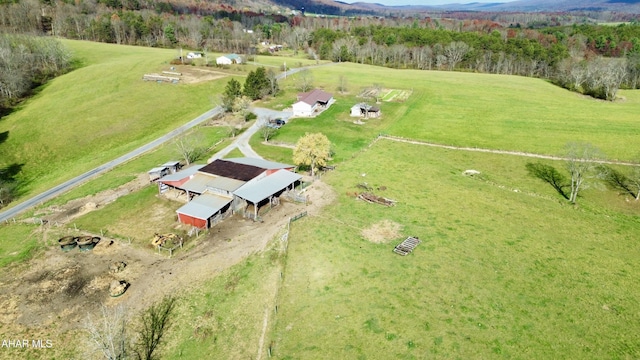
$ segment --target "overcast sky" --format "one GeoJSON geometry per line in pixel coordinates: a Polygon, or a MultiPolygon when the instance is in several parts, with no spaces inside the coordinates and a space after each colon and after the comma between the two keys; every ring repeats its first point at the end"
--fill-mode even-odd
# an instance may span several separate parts
{"type": "Polygon", "coordinates": [[[476,2],[483,3],[502,3],[514,1],[515,0],[348,0],[344,2],[352,3],[356,2],[377,3],[389,6],[412,5],[438,5],[456,3],[463,4],[476,2]]]}

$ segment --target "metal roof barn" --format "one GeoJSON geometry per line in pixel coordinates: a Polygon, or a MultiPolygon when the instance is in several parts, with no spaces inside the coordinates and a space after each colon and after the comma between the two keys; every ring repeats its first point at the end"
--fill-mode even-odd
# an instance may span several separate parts
{"type": "Polygon", "coordinates": [[[254,219],[257,215],[257,205],[262,201],[285,189],[297,181],[302,178],[302,176],[286,170],[279,170],[273,174],[257,182],[248,184],[242,187],[234,192],[235,195],[254,204],[254,219]]]}
{"type": "Polygon", "coordinates": [[[239,188],[247,182],[228,178],[208,175],[197,173],[189,180],[182,185],[181,189],[185,190],[191,193],[203,194],[207,190],[211,190],[215,192],[230,193],[239,188]]]}
{"type": "Polygon", "coordinates": [[[178,217],[180,222],[200,228],[210,228],[210,219],[219,212],[227,207],[232,202],[232,198],[209,194],[204,194],[195,198],[177,210],[178,217]]]}

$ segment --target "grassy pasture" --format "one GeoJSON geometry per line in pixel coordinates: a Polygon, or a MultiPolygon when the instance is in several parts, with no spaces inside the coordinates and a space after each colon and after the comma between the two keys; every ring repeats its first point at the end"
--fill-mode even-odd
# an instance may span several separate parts
{"type": "Polygon", "coordinates": [[[158,191],[156,184],[152,184],[139,191],[119,198],[112,203],[105,205],[102,209],[91,212],[75,220],[72,226],[98,234],[102,232],[110,237],[130,238],[141,245],[147,245],[153,237],[154,233],[164,233],[171,232],[176,220],[176,211],[182,204],[157,197],[158,191]]]}
{"type": "Polygon", "coordinates": [[[0,147],[0,157],[3,163],[24,164],[19,176],[24,196],[41,191],[112,159],[160,136],[195,117],[213,106],[211,99],[221,92],[226,81],[195,84],[162,84],[141,81],[143,73],[157,72],[169,67],[168,63],[175,55],[173,50],[123,46],[76,41],[63,41],[85,66],[53,80],[43,87],[39,94],[29,100],[18,110],[0,121],[0,132],[9,131],[8,139],[0,147]]]}
{"type": "MultiPolygon", "coordinates": [[[[377,83],[386,88],[413,90],[412,95],[403,103],[382,103],[383,123],[377,130],[393,135],[451,145],[521,151],[554,155],[562,155],[566,142],[588,142],[600,148],[610,159],[631,160],[638,156],[638,150],[632,146],[640,133],[637,117],[640,100],[640,91],[620,91],[621,100],[614,102],[599,101],[567,91],[539,79],[511,76],[435,71],[400,70],[343,63],[336,65],[312,69],[315,85],[333,93],[338,106],[343,102],[340,114],[346,111],[355,103],[361,101],[355,97],[362,88],[377,83]],[[340,95],[336,90],[340,76],[346,76],[349,94],[340,95]]],[[[289,106],[295,96],[295,75],[281,85],[285,92],[285,96],[272,101],[272,105],[289,106]]],[[[316,119],[330,122],[337,116],[336,112],[328,111],[316,119]]],[[[343,139],[333,139],[331,133],[326,133],[333,142],[343,139]]]]}
{"type": "MultiPolygon", "coordinates": [[[[640,358],[638,303],[631,291],[638,287],[637,205],[593,189],[584,192],[578,207],[569,206],[551,187],[526,175],[526,158],[454,151],[383,141],[367,147],[379,132],[447,144],[559,154],[566,141],[586,140],[621,159],[633,159],[632,141],[638,135],[634,115],[640,103],[640,91],[622,91],[623,102],[605,103],[578,96],[536,79],[490,75],[408,71],[342,64],[313,70],[318,85],[335,94],[339,101],[316,119],[296,119],[281,128],[273,141],[293,143],[305,132],[324,132],[334,143],[338,168],[323,179],[335,188],[339,199],[319,217],[306,217],[293,225],[276,322],[270,322],[265,344],[274,343],[274,359],[526,358],[640,358]],[[365,125],[354,125],[348,114],[359,88],[377,83],[390,88],[414,90],[406,103],[382,103],[383,118],[367,120],[365,125]],[[403,235],[418,235],[424,242],[409,256],[402,258],[390,251],[401,238],[379,245],[364,240],[361,232],[384,219],[403,224],[403,235]],[[378,194],[400,201],[396,207],[388,208],[357,201],[345,194],[362,181],[389,188],[378,194]],[[347,76],[351,93],[340,95],[334,91],[341,73],[347,76]],[[467,169],[481,170],[481,178],[469,178],[460,174],[467,169]]],[[[30,191],[44,188],[89,164],[104,162],[188,120],[210,107],[207,99],[227,83],[204,85],[137,84],[142,72],[161,69],[176,50],[130,48],[99,44],[69,42],[89,65],[77,71],[89,71],[99,63],[120,74],[125,79],[107,81],[106,99],[131,106],[119,93],[134,97],[143,89],[154,104],[139,105],[154,113],[155,124],[138,124],[144,117],[135,108],[129,109],[136,116],[132,134],[115,128],[112,134],[92,121],[84,130],[96,135],[97,156],[70,146],[44,142],[42,170],[24,162],[30,191]],[[178,109],[162,108],[175,95],[180,99],[178,109]],[[54,174],[41,179],[45,169],[54,174]]],[[[170,358],[255,358],[273,273],[279,262],[268,253],[255,255],[197,289],[182,295],[176,327],[171,331],[166,355],[170,358]]],[[[155,197],[156,188],[150,186],[78,219],[78,228],[144,240],[163,229],[148,227],[140,218],[173,225],[174,205],[155,197]]],[[[0,121],[0,131],[10,130],[11,146],[36,145],[44,136],[21,114],[36,104],[30,113],[43,115],[38,108],[55,109],[49,95],[63,101],[61,78],[48,85],[21,110],[0,121]]],[[[173,156],[168,146],[131,162],[64,196],[68,200],[121,184],[173,156]]],[[[0,226],[0,263],[22,259],[24,247],[3,240],[18,237],[36,243],[30,236],[33,226],[0,226]]],[[[262,156],[282,162],[291,162],[291,149],[261,145],[256,134],[251,143],[262,156]]],[[[291,78],[281,84],[288,96],[270,100],[274,107],[288,103],[296,92],[291,78]]],[[[59,139],[68,141],[70,131],[86,124],[65,116],[76,125],[48,124],[60,130],[59,139]]],[[[82,108],[87,88],[70,91],[68,96],[82,108]]],[[[102,108],[96,116],[106,122],[121,109],[102,108]]],[[[88,113],[67,105],[58,112],[88,113]]],[[[112,128],[129,126],[113,120],[112,128]]],[[[5,160],[6,142],[0,152],[5,160]]],[[[102,70],[107,78],[115,72],[102,70]]]]}
{"type": "MultiPolygon", "coordinates": [[[[170,142],[157,148],[98,177],[48,202],[46,205],[56,204],[61,205],[66,203],[71,200],[94,194],[109,189],[113,189],[134,179],[141,173],[145,173],[152,168],[158,166],[172,160],[182,160],[181,156],[174,143],[170,142]]],[[[226,129],[222,127],[211,127],[199,126],[189,132],[184,136],[194,136],[196,133],[201,135],[205,142],[212,145],[228,136],[226,129]]],[[[213,154],[227,145],[227,140],[214,147],[201,158],[198,162],[203,163],[213,154]]]]}
{"type": "Polygon", "coordinates": [[[4,224],[0,226],[0,250],[0,268],[14,262],[20,262],[30,257],[37,248],[40,236],[35,233],[37,226],[25,224],[4,224]]]}
{"type": "MultiPolygon", "coordinates": [[[[315,118],[297,118],[290,121],[284,126],[279,129],[272,140],[291,144],[295,144],[299,138],[307,132],[311,133],[320,132],[328,136],[334,146],[335,154],[334,161],[339,162],[346,160],[353,154],[368,145],[382,130],[389,120],[372,119],[368,121],[366,125],[358,125],[353,123],[354,118],[348,116],[352,104],[347,101],[339,101],[334,104],[321,115],[315,118]]],[[[263,151],[265,147],[260,145],[261,139],[259,133],[252,138],[251,145],[256,147],[257,151],[263,151]]],[[[291,162],[292,150],[288,149],[281,150],[274,149],[270,151],[284,151],[288,156],[287,162],[291,162]]],[[[266,152],[264,156],[271,157],[266,152]]]]}
{"type": "MultiPolygon", "coordinates": [[[[180,302],[177,311],[176,323],[171,331],[164,357],[168,359],[233,359],[256,358],[264,324],[265,310],[270,316],[273,312],[272,297],[279,279],[278,264],[281,260],[275,250],[271,249],[265,253],[253,255],[241,263],[219,274],[199,288],[185,293],[180,302]]],[[[268,358],[266,347],[262,352],[262,359],[268,358]]],[[[268,347],[268,338],[264,343],[268,347]]]]}
{"type": "Polygon", "coordinates": [[[280,291],[276,330],[272,335],[277,359],[393,358],[402,359],[429,358],[623,358],[640,356],[640,346],[634,336],[639,330],[639,305],[630,291],[640,285],[634,259],[640,255],[634,235],[640,224],[636,217],[569,206],[543,184],[527,176],[522,158],[496,155],[455,152],[382,141],[324,177],[338,191],[339,201],[320,216],[303,219],[292,227],[284,284],[280,291]],[[419,236],[423,241],[411,255],[401,258],[390,250],[402,239],[392,239],[388,244],[374,244],[364,239],[360,231],[386,219],[403,224],[403,234],[419,236]],[[355,200],[344,193],[357,190],[354,185],[364,180],[374,186],[386,185],[388,189],[380,195],[400,201],[396,207],[387,208],[355,200]],[[481,178],[464,177],[460,173],[469,167],[483,171],[481,178]]]}

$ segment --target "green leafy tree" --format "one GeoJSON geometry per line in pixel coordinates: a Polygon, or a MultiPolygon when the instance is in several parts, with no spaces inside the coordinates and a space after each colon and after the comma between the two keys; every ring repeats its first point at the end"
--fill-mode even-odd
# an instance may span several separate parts
{"type": "Polygon", "coordinates": [[[262,98],[270,93],[271,86],[266,74],[265,67],[258,67],[255,71],[251,71],[248,75],[245,82],[243,91],[244,95],[248,97],[253,100],[257,100],[262,98]]]}
{"type": "Polygon", "coordinates": [[[242,94],[242,88],[240,83],[235,79],[231,79],[227,84],[224,91],[222,95],[222,106],[226,112],[232,112],[234,103],[242,94]]]}
{"type": "Polygon", "coordinates": [[[318,168],[326,165],[331,155],[331,144],[328,138],[323,133],[307,133],[299,139],[293,152],[293,160],[296,165],[309,166],[311,170],[311,175],[314,176],[315,172],[318,168]]]}
{"type": "Polygon", "coordinates": [[[175,30],[172,24],[167,24],[164,28],[163,30],[164,36],[168,41],[170,45],[178,44],[177,43],[178,41],[175,35],[175,30]]]}

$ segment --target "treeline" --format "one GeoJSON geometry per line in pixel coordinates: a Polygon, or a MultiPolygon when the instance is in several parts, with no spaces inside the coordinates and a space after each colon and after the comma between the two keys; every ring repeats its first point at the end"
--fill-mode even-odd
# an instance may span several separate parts
{"type": "Polygon", "coordinates": [[[71,56],[65,47],[58,41],[52,38],[7,34],[1,34],[0,39],[0,110],[8,108],[34,88],[44,83],[48,80],[69,70],[71,65],[71,56]]]}
{"type": "Polygon", "coordinates": [[[613,100],[619,87],[638,88],[640,81],[640,25],[637,20],[617,26],[601,26],[583,23],[569,26],[557,26],[535,29],[542,24],[558,25],[566,22],[572,15],[510,14],[494,15],[494,19],[469,19],[461,20],[437,18],[317,17],[270,15],[257,12],[233,10],[229,5],[207,2],[194,3],[144,0],[109,0],[64,2],[52,0],[42,3],[36,0],[17,0],[0,6],[0,29],[9,32],[46,32],[66,38],[134,45],[169,47],[182,46],[198,50],[254,54],[261,40],[308,52],[310,58],[353,62],[398,68],[437,70],[453,70],[529,76],[549,79],[561,86],[596,97],[613,100]]]}
{"type": "MultiPolygon", "coordinates": [[[[0,34],[0,117],[8,113],[15,104],[29,94],[32,89],[43,84],[48,80],[69,70],[71,66],[71,58],[69,53],[59,41],[51,38],[6,34],[0,34]]],[[[0,158],[0,208],[4,207],[18,195],[20,188],[17,176],[21,170],[23,164],[6,164],[0,158]]],[[[0,132],[0,147],[7,139],[10,132],[0,132]]]]}
{"type": "Polygon", "coordinates": [[[409,69],[446,70],[457,70],[548,78],[566,88],[599,98],[614,100],[619,87],[638,88],[640,81],[640,26],[637,22],[613,27],[586,25],[547,29],[543,31],[525,29],[496,27],[490,24],[482,31],[458,31],[439,28],[407,27],[403,28],[379,26],[355,27],[348,32],[324,28],[313,31],[309,38],[309,57],[409,69]]]}
{"type": "Polygon", "coordinates": [[[206,2],[192,3],[175,3],[168,1],[126,0],[70,1],[45,1],[44,5],[36,0],[21,0],[19,1],[0,5],[0,31],[12,33],[43,33],[66,38],[101,42],[158,47],[172,47],[180,45],[198,49],[216,49],[227,51],[246,52],[254,38],[245,32],[263,24],[275,24],[288,21],[287,17],[277,14],[270,15],[249,11],[238,11],[228,6],[206,2]]]}

